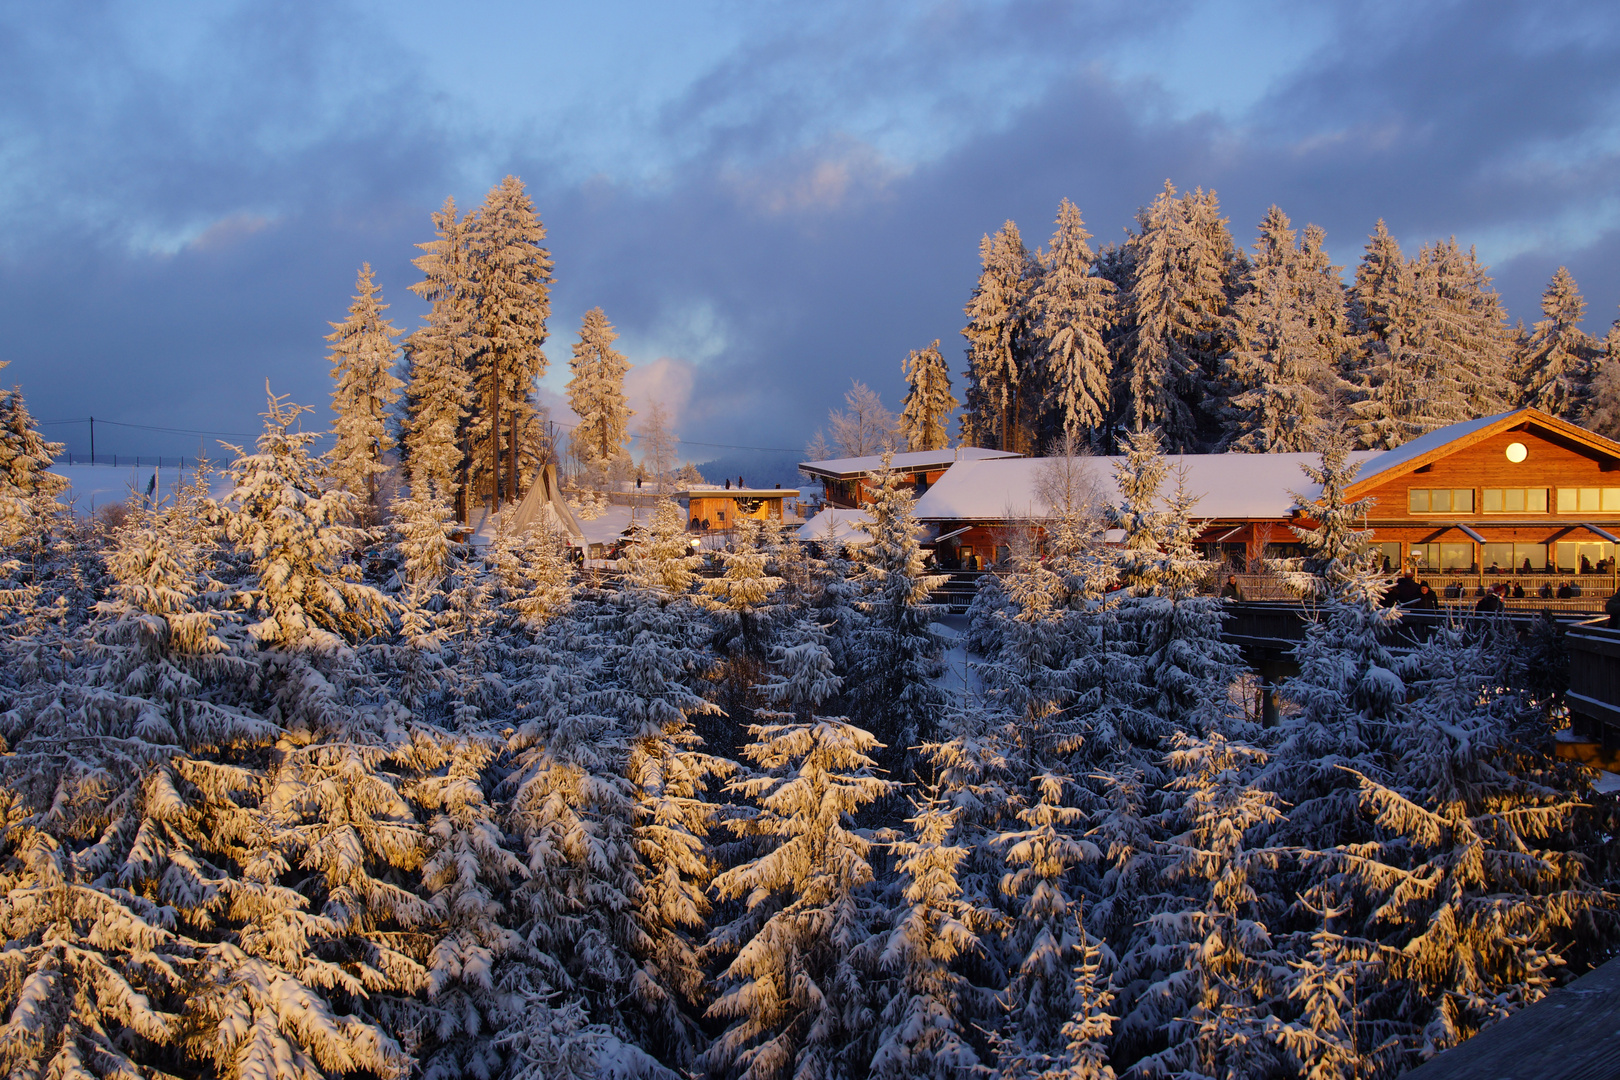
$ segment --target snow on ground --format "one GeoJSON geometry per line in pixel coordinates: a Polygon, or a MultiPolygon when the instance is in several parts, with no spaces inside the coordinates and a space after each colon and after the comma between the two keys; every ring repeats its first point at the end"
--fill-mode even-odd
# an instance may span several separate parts
{"type": "Polygon", "coordinates": [[[946,649],[943,659],[946,670],[935,681],[952,695],[964,695],[969,692],[978,693],[981,689],[977,675],[970,667],[970,659],[966,644],[967,615],[947,614],[939,616],[930,626],[946,643],[946,649]]]}
{"type": "MultiPolygon", "coordinates": [[[[171,498],[176,486],[193,480],[195,466],[182,470],[174,466],[158,468],[148,464],[140,467],[82,464],[66,465],[56,464],[48,471],[67,479],[72,486],[59,497],[59,501],[73,506],[77,513],[92,514],[95,508],[113,502],[123,502],[133,494],[144,495],[156,475],[156,490],[162,493],[165,499],[171,498]]],[[[212,497],[223,498],[232,488],[231,479],[216,472],[211,487],[212,497]]]]}

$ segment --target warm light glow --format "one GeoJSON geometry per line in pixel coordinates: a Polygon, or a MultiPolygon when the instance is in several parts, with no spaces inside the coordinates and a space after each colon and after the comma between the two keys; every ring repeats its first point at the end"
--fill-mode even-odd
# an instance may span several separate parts
{"type": "Polygon", "coordinates": [[[1511,442],[1506,449],[1506,455],[1509,461],[1516,463],[1523,462],[1527,456],[1527,448],[1523,443],[1517,442],[1511,442]]]}

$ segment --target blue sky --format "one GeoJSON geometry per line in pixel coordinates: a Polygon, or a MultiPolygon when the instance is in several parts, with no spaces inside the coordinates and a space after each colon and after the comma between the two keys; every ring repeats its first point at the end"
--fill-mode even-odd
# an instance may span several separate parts
{"type": "MultiPolygon", "coordinates": [[[[1049,236],[1059,199],[1074,199],[1099,240],[1113,240],[1163,182],[1215,188],[1243,244],[1269,203],[1326,228],[1333,257],[1352,271],[1368,230],[1382,216],[1407,249],[1451,234],[1480,248],[1514,317],[1535,321],[1540,290],[1560,263],[1573,270],[1590,305],[1586,328],[1601,335],[1620,310],[1620,9],[1609,3],[1180,2],[704,3],[147,3],[0,4],[0,354],[42,420],[85,417],[205,431],[254,432],[266,385],[313,405],[327,402],[326,321],[342,318],[360,262],[372,263],[398,326],[417,325],[410,260],[445,195],[471,207],[507,172],[523,177],[547,226],[557,268],[546,389],[558,392],[582,312],[599,304],[622,332],[636,401],[666,398],[696,459],[714,454],[697,442],[799,447],[856,377],[898,403],[901,358],[937,337],[960,369],[962,308],[976,273],[978,237],[1014,218],[1032,247],[1049,236]]],[[[199,437],[98,427],[98,451],[194,453],[199,437]]],[[[51,428],[82,454],[84,429],[51,428]]]]}

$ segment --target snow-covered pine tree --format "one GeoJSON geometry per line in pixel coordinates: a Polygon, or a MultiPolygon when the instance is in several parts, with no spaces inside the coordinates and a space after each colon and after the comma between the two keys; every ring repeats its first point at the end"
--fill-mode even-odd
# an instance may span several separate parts
{"type": "Polygon", "coordinates": [[[1204,525],[1191,516],[1198,499],[1185,488],[1185,473],[1177,473],[1177,487],[1168,500],[1163,520],[1163,555],[1153,596],[1122,599],[1118,613],[1119,624],[1133,639],[1137,694],[1141,708],[1178,731],[1201,733],[1226,729],[1231,721],[1230,690],[1243,666],[1237,648],[1222,639],[1225,605],[1201,588],[1216,567],[1198,553],[1195,543],[1204,525]]]}
{"type": "Polygon", "coordinates": [[[394,663],[397,673],[397,691],[403,704],[419,716],[442,687],[443,646],[448,635],[445,612],[447,581],[458,568],[462,557],[453,539],[456,526],[447,498],[434,483],[428,483],[423,498],[396,498],[390,506],[403,585],[400,595],[400,636],[403,647],[395,653],[394,663]]]}
{"type": "Polygon", "coordinates": [[[628,458],[629,419],[633,414],[626,403],[624,381],[630,365],[624,355],[614,350],[612,346],[618,335],[599,306],[585,313],[570,365],[573,375],[566,388],[570,407],[581,420],[571,435],[571,445],[586,464],[604,465],[628,458]]]}
{"type": "Polygon", "coordinates": [[[1341,1054],[1379,1063],[1393,1072],[1416,1064],[1546,994],[1574,941],[1602,940],[1593,914],[1606,903],[1571,842],[1579,809],[1556,765],[1514,732],[1517,696],[1493,685],[1488,644],[1468,637],[1460,628],[1441,628],[1419,649],[1408,684],[1414,699],[1395,722],[1388,771],[1359,773],[1361,811],[1376,829],[1368,841],[1316,852],[1305,900],[1328,920],[1321,933],[1334,941],[1320,978],[1337,980],[1350,1006],[1339,1020],[1341,1054]]]}
{"type": "Polygon", "coordinates": [[[1175,778],[1168,789],[1176,803],[1165,819],[1163,891],[1131,951],[1121,960],[1121,979],[1141,987],[1118,1025],[1117,1061],[1122,1047],[1141,1057],[1132,1065],[1131,1075],[1223,1076],[1240,1077],[1274,1075],[1279,1053],[1266,1036],[1280,959],[1266,924],[1279,905],[1265,884],[1276,853],[1249,846],[1249,837],[1275,825],[1283,816],[1274,794],[1255,785],[1265,753],[1214,733],[1206,740],[1180,733],[1174,735],[1166,761],[1175,778]]]}
{"type": "MultiPolygon", "coordinates": [[[[432,766],[438,752],[433,738],[414,739],[408,714],[388,697],[352,646],[387,631],[394,605],[362,581],[351,560],[358,531],[344,523],[355,495],[325,486],[322,470],[306,449],[314,434],[289,430],[301,409],[271,395],[256,454],[241,453],[228,472],[235,482],[224,532],[250,560],[251,576],[241,594],[262,669],[256,695],[263,713],[285,729],[264,781],[261,828],[228,836],[243,877],[231,912],[240,929],[234,945],[212,949],[200,1013],[233,1034],[217,1048],[227,1061],[256,1034],[247,1019],[272,1008],[276,969],[312,990],[324,990],[335,1006],[387,1031],[408,1031],[422,1018],[421,992],[427,988],[428,908],[415,891],[426,838],[403,791],[432,766]]],[[[261,1023],[298,1024],[269,1012],[261,1023]]]]}
{"type": "Polygon", "coordinates": [[[1585,313],[1586,304],[1573,277],[1562,265],[1555,273],[1541,299],[1541,307],[1545,318],[1535,324],[1532,334],[1525,342],[1517,364],[1523,384],[1519,402],[1562,418],[1574,418],[1582,413],[1590,390],[1597,349],[1594,343],[1578,326],[1585,313]]]}
{"type": "MultiPolygon", "coordinates": [[[[10,548],[30,538],[37,538],[43,530],[39,526],[41,514],[49,512],[55,497],[68,487],[67,479],[47,471],[54,459],[63,452],[63,444],[44,441],[37,429],[18,386],[8,390],[0,389],[0,548],[10,548]]],[[[0,360],[0,369],[10,362],[0,360]]]]}
{"type": "Polygon", "coordinates": [[[1419,300],[1414,269],[1380,218],[1368,240],[1349,293],[1350,326],[1359,343],[1349,376],[1357,399],[1351,406],[1357,447],[1390,449],[1421,433],[1409,422],[1416,403],[1419,368],[1417,345],[1419,300]]]}
{"type": "MultiPolygon", "coordinates": [[[[719,809],[705,798],[711,779],[732,773],[734,764],[704,753],[692,719],[720,714],[720,709],[698,693],[714,656],[706,649],[698,612],[684,588],[665,589],[666,573],[627,574],[625,587],[611,598],[588,641],[603,665],[603,685],[586,699],[591,708],[615,719],[629,741],[624,768],[633,802],[635,851],[640,888],[635,897],[635,915],[644,945],[636,955],[642,966],[629,988],[644,1017],[635,1026],[642,1048],[679,1067],[691,1067],[704,1039],[697,1020],[706,996],[697,949],[710,909],[706,889],[716,869],[707,839],[719,809]]],[[[656,515],[654,529],[637,535],[629,559],[656,558],[656,552],[638,553],[637,549],[654,548],[681,524],[678,510],[665,501],[656,515]]]]}
{"type": "Polygon", "coordinates": [[[1363,526],[1369,506],[1366,500],[1347,502],[1343,492],[1354,480],[1358,465],[1349,461],[1343,440],[1333,439],[1322,452],[1320,467],[1302,467],[1319,489],[1317,496],[1294,494],[1296,505],[1315,528],[1290,527],[1308,552],[1304,558],[1276,563],[1296,593],[1319,611],[1295,653],[1301,672],[1282,684],[1282,697],[1294,706],[1283,722],[1267,780],[1291,808],[1285,831],[1304,843],[1330,846],[1354,827],[1354,792],[1347,769],[1380,769],[1405,696],[1405,663],[1392,652],[1390,638],[1401,617],[1400,609],[1381,606],[1388,585],[1367,545],[1369,534],[1363,526]]]}
{"type": "Polygon", "coordinates": [[[426,1040],[429,1048],[420,1065],[421,1076],[454,1080],[500,1076],[504,1056],[497,1036],[511,1006],[500,988],[501,965],[523,964],[528,958],[525,941],[512,927],[505,906],[511,888],[526,873],[523,863],[509,848],[497,810],[487,796],[485,778],[500,743],[488,737],[463,736],[438,740],[428,758],[435,771],[410,787],[409,793],[427,816],[420,877],[433,942],[425,963],[428,971],[426,1040]]]}
{"type": "Polygon", "coordinates": [[[1186,452],[1200,450],[1210,426],[1217,358],[1229,351],[1223,332],[1229,314],[1228,279],[1237,257],[1213,192],[1193,191],[1179,198],[1168,180],[1162,192],[1138,214],[1139,230],[1130,240],[1131,285],[1119,301],[1129,327],[1115,371],[1114,400],[1117,426],[1126,431],[1159,428],[1169,451],[1186,452]]]}
{"type": "Polygon", "coordinates": [[[1418,372],[1411,423],[1420,434],[1458,421],[1505,411],[1515,395],[1511,375],[1514,347],[1499,298],[1473,249],[1464,252],[1453,239],[1424,247],[1415,265],[1416,323],[1411,342],[1418,372]]]}
{"type": "MultiPolygon", "coordinates": [[[[738,519],[729,548],[718,552],[724,569],[720,577],[703,580],[702,587],[707,606],[720,622],[715,644],[721,651],[736,657],[762,662],[768,648],[772,617],[770,598],[783,585],[782,579],[767,574],[768,557],[763,523],[757,519],[745,516],[738,519]]],[[[738,675],[751,682],[751,673],[739,671],[738,675]]]]}
{"type": "Polygon", "coordinates": [[[541,245],[546,234],[520,179],[510,175],[488,193],[482,206],[469,219],[466,232],[475,306],[475,326],[485,348],[473,361],[473,379],[477,401],[472,430],[475,496],[500,504],[520,498],[518,473],[531,465],[527,450],[538,436],[534,382],[545,374],[548,362],[542,348],[547,335],[553,263],[549,251],[541,245]]]}
{"type": "Polygon", "coordinates": [[[637,530],[621,561],[627,588],[646,590],[666,599],[683,598],[690,592],[702,558],[693,552],[681,508],[673,500],[661,499],[654,506],[650,521],[637,530]]]}
{"type": "Polygon", "coordinates": [[[411,291],[433,304],[423,324],[405,340],[410,376],[405,390],[406,414],[402,441],[414,497],[427,497],[429,488],[452,500],[457,517],[465,520],[468,508],[466,487],[470,462],[467,423],[474,401],[470,362],[482,346],[476,334],[474,303],[467,248],[467,222],[458,219],[455,200],[447,199],[442,209],[432,216],[439,239],[416,245],[425,252],[412,263],[424,273],[424,280],[411,286],[411,291]]]}
{"type": "Polygon", "coordinates": [[[1016,225],[1009,219],[993,238],[986,234],[980,243],[981,273],[964,311],[969,322],[962,332],[969,346],[965,388],[965,409],[961,418],[963,444],[1026,452],[1030,450],[1030,421],[1025,406],[1035,384],[1029,326],[1028,299],[1039,269],[1024,245],[1016,225]]]}
{"type": "Polygon", "coordinates": [[[1095,258],[1079,211],[1066,197],[1061,202],[1050,247],[1041,257],[1042,271],[1028,301],[1032,315],[1031,337],[1041,365],[1040,381],[1044,386],[1042,435],[1048,440],[1062,436],[1096,445],[1100,430],[1111,412],[1110,383],[1112,360],[1104,341],[1113,319],[1115,288],[1111,282],[1093,273],[1095,258]]]}
{"type": "MultiPolygon", "coordinates": [[[[872,753],[882,748],[871,734],[839,718],[812,717],[808,720],[750,725],[753,741],[743,751],[759,772],[731,780],[726,789],[755,803],[752,815],[728,823],[741,835],[755,839],[760,855],[715,877],[714,889],[725,901],[747,901],[737,919],[715,930],[708,949],[731,959],[721,974],[722,994],[709,1008],[707,1016],[728,1024],[703,1056],[710,1075],[745,1080],[775,1080],[780,1077],[831,1077],[856,1072],[872,1059],[875,1016],[865,955],[881,914],[867,889],[873,881],[869,839],[852,828],[852,816],[865,805],[890,796],[899,785],[876,776],[872,753]]],[[[820,662],[809,652],[784,657],[783,664],[820,662]]],[[[788,685],[804,683],[787,670],[780,671],[788,685]]]]}
{"type": "Polygon", "coordinates": [[[266,425],[253,455],[232,446],[238,456],[227,471],[235,485],[227,501],[238,508],[226,518],[225,535],[251,559],[256,581],[242,594],[256,620],[249,631],[266,648],[298,646],[321,650],[343,650],[345,638],[364,638],[385,630],[391,613],[388,601],[376,590],[361,583],[359,569],[350,558],[361,545],[363,533],[349,524],[358,497],[352,492],[327,488],[325,471],[309,456],[308,447],[320,434],[290,430],[306,407],[289,404],[284,396],[268,394],[266,425]]]}
{"type": "Polygon", "coordinates": [[[940,340],[936,339],[924,350],[912,350],[901,367],[908,386],[899,420],[899,433],[905,441],[907,450],[912,452],[943,449],[949,445],[949,425],[951,416],[960,403],[952,394],[948,366],[939,350],[940,340]]]}
{"type": "Polygon", "coordinates": [[[1589,397],[1581,421],[1583,425],[1612,439],[1620,438],[1620,318],[1612,324],[1606,337],[1601,354],[1595,361],[1596,368],[1591,384],[1589,397]]]}
{"type": "Polygon", "coordinates": [[[205,608],[205,553],[192,536],[197,520],[207,514],[186,489],[166,512],[134,507],[105,552],[114,577],[110,597],[99,606],[88,636],[74,635],[75,668],[62,681],[36,682],[11,695],[0,723],[8,748],[0,769],[7,825],[0,833],[0,923],[8,941],[0,1006],[0,1061],[12,1075],[151,1076],[183,1069],[183,1011],[206,946],[198,937],[226,901],[222,891],[230,872],[201,852],[188,765],[187,752],[223,745],[261,747],[274,739],[275,728],[227,703],[252,679],[252,670],[217,633],[229,616],[205,608]]]}
{"type": "Polygon", "coordinates": [[[385,309],[368,263],[361,266],[356,285],[357,290],[345,321],[331,324],[334,332],[327,336],[334,386],[332,398],[334,446],[330,452],[331,476],[340,487],[364,500],[365,520],[374,520],[379,512],[376,477],[388,469],[383,457],[395,444],[389,428],[390,411],[405,384],[393,374],[398,349],[393,340],[401,334],[382,314],[385,309]]]}
{"type": "Polygon", "coordinates": [[[1306,451],[1319,445],[1328,404],[1322,389],[1330,384],[1335,357],[1325,356],[1318,340],[1319,282],[1306,280],[1314,275],[1284,212],[1272,205],[1262,220],[1253,258],[1244,279],[1244,290],[1233,305],[1234,351],[1225,358],[1227,391],[1231,398],[1226,439],[1231,450],[1253,453],[1306,451]],[[1312,285],[1312,295],[1307,298],[1306,285],[1312,285]]]}
{"type": "Polygon", "coordinates": [[[934,680],[939,673],[943,644],[931,627],[933,609],[927,600],[943,582],[943,576],[925,574],[912,492],[899,484],[899,475],[889,467],[893,455],[884,454],[882,471],[868,476],[873,496],[865,508],[871,520],[860,526],[872,539],[856,551],[860,568],[855,581],[860,597],[858,606],[864,617],[851,640],[846,686],[854,717],[877,735],[887,748],[880,760],[891,775],[908,775],[904,764],[919,741],[932,738],[945,704],[943,691],[934,680]]]}
{"type": "Polygon", "coordinates": [[[975,999],[984,996],[956,970],[958,958],[983,949],[978,936],[992,921],[963,898],[957,871],[969,853],[965,847],[950,842],[959,810],[946,806],[936,788],[920,799],[914,799],[907,838],[893,844],[902,904],[896,908],[881,959],[882,967],[894,975],[898,983],[879,1020],[878,1047],[871,1061],[871,1076],[879,1078],[948,1080],[979,1068],[980,1060],[971,1043],[968,1024],[977,1011],[975,999]]]}
{"type": "Polygon", "coordinates": [[[1081,833],[1087,814],[1075,803],[1075,779],[1061,773],[1043,772],[1029,777],[1030,797],[1018,800],[1015,821],[995,840],[1010,867],[1001,883],[1001,890],[1015,908],[1003,946],[1014,971],[1001,1001],[1006,1011],[992,1040],[996,1048],[999,1074],[1010,1078],[1037,1075],[1056,1065],[1066,1053],[1068,1039],[1063,1027],[1085,1004],[1075,998],[1074,965],[1082,959],[1081,889],[1075,870],[1082,863],[1099,861],[1103,853],[1081,833]]]}

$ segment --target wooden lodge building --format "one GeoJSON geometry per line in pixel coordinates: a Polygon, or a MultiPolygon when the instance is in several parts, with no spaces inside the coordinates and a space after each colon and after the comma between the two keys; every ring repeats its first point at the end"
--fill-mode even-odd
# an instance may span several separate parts
{"type": "Polygon", "coordinates": [[[798,498],[798,489],[766,489],[703,487],[675,491],[672,496],[686,507],[689,532],[723,532],[736,528],[739,521],[746,518],[779,523],[784,520],[784,500],[798,498]]]}
{"type": "MultiPolygon", "coordinates": [[[[1544,586],[1572,585],[1588,595],[1613,593],[1617,587],[1616,545],[1620,543],[1620,444],[1571,423],[1528,408],[1441,428],[1391,451],[1356,451],[1349,456],[1359,467],[1346,498],[1370,501],[1366,525],[1392,574],[1405,564],[1453,595],[1473,595],[1492,582],[1524,586],[1531,597],[1544,586]]],[[[1301,468],[1320,464],[1317,454],[1170,455],[1172,490],[1178,468],[1199,501],[1195,508],[1206,553],[1239,571],[1259,568],[1261,559],[1302,553],[1290,526],[1311,527],[1316,523],[1295,513],[1293,492],[1312,500],[1321,493],[1301,468]]],[[[928,481],[916,505],[916,515],[929,529],[937,561],[944,567],[1004,564],[1015,529],[1038,527],[1051,510],[1040,495],[1051,459],[1025,458],[998,453],[969,456],[928,481]]],[[[1112,468],[1120,458],[1079,459],[1098,500],[1117,500],[1112,468]]]]}
{"type": "MultiPolygon", "coordinates": [[[[881,455],[866,456],[799,463],[800,472],[820,480],[827,504],[834,508],[857,510],[872,497],[872,485],[868,477],[882,469],[881,455]]],[[[1018,458],[1017,453],[973,447],[959,447],[930,451],[895,453],[890,460],[890,468],[900,474],[900,484],[911,488],[919,498],[954,465],[960,462],[1018,458]]]]}

